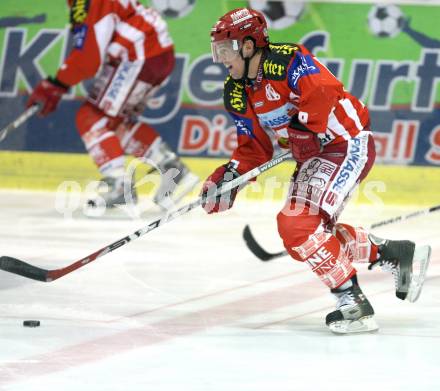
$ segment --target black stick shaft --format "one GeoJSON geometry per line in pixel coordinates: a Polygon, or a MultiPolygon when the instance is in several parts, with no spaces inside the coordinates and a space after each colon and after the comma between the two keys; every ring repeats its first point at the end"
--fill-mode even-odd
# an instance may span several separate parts
{"type": "MultiPolygon", "coordinates": [[[[18,259],[7,256],[0,257],[0,269],[12,273],[28,278],[40,281],[49,282],[53,281],[76,270],[142,236],[164,224],[186,213],[202,204],[202,198],[198,199],[182,207],[171,213],[167,212],[159,219],[141,228],[130,235],[126,236],[65,267],[53,270],[49,270],[37,267],[18,259]]],[[[291,158],[290,152],[287,152],[249,171],[224,185],[213,194],[208,196],[214,198],[227,192],[236,187],[243,185],[251,179],[279,164],[291,158]]]]}
{"type": "MultiPolygon", "coordinates": [[[[252,253],[258,258],[262,261],[268,261],[288,255],[288,253],[286,250],[274,253],[267,252],[257,241],[253,235],[248,225],[246,225],[243,231],[243,237],[247,246],[252,253]]],[[[371,224],[369,228],[372,229],[387,225],[392,224],[399,222],[404,221],[440,210],[440,205],[436,205],[429,208],[424,209],[405,215],[398,216],[375,223],[371,224]]]]}

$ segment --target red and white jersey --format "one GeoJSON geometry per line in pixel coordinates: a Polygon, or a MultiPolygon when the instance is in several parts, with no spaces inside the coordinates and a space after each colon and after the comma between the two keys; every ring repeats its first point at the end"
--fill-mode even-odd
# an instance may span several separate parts
{"type": "Polygon", "coordinates": [[[70,0],[71,9],[70,20],[74,37],[74,47],[64,63],[59,70],[56,76],[58,80],[67,85],[74,85],[95,75],[108,56],[128,61],[144,60],[174,49],[172,40],[169,34],[166,22],[161,17],[159,13],[153,9],[144,7],[135,0],[70,0]]]}
{"type": "MultiPolygon", "coordinates": [[[[237,167],[240,172],[245,172],[271,159],[273,152],[271,137],[287,141],[287,129],[293,115],[297,114],[300,121],[310,130],[317,133],[323,146],[351,139],[369,127],[369,113],[364,104],[345,90],[341,82],[302,45],[273,43],[266,52],[256,80],[253,85],[246,85],[242,82],[228,78],[225,83],[224,102],[226,108],[236,124],[238,139],[238,145],[231,158],[239,163],[237,167]]],[[[287,147],[287,143],[280,142],[287,147]]]]}

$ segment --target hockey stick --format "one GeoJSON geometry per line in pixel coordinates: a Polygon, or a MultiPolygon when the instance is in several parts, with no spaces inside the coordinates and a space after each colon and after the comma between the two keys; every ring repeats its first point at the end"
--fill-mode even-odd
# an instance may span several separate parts
{"type": "Polygon", "coordinates": [[[0,142],[1,142],[5,139],[9,132],[16,129],[26,121],[37,112],[39,111],[39,106],[37,105],[33,105],[28,108],[18,117],[4,128],[0,131],[0,142]]]}
{"type": "MultiPolygon", "coordinates": [[[[263,249],[260,245],[256,240],[251,231],[249,225],[246,225],[243,231],[243,238],[247,246],[252,253],[258,258],[262,261],[269,261],[281,257],[288,255],[288,253],[286,250],[279,252],[274,253],[270,253],[263,249]]],[[[436,205],[429,208],[423,209],[406,215],[402,215],[375,223],[370,225],[369,229],[372,229],[386,225],[408,220],[416,217],[429,214],[436,211],[440,210],[440,205],[436,205]]]]}
{"type": "MultiPolygon", "coordinates": [[[[50,270],[34,266],[21,260],[7,256],[0,256],[0,269],[12,273],[28,278],[45,282],[50,282],[62,277],[107,254],[140,237],[168,222],[186,213],[202,204],[202,199],[200,196],[198,199],[188,204],[181,207],[175,211],[170,213],[166,213],[159,219],[150,223],[131,234],[110,244],[91,254],[67,266],[57,269],[50,270]]],[[[237,178],[225,184],[213,194],[208,197],[213,198],[230,191],[233,188],[244,184],[248,181],[291,157],[290,151],[278,156],[270,161],[251,170],[237,178]]]]}

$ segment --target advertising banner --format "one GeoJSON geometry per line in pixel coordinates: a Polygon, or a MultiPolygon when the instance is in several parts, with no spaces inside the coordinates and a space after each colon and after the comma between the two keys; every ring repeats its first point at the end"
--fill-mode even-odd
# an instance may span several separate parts
{"type": "MultiPolygon", "coordinates": [[[[155,94],[142,114],[143,120],[155,127],[169,144],[183,156],[208,157],[229,156],[236,143],[236,131],[232,121],[224,110],[222,101],[223,83],[228,71],[220,64],[213,64],[210,51],[210,29],[219,16],[231,9],[249,5],[264,12],[269,22],[271,42],[301,42],[316,54],[335,75],[343,81],[347,90],[357,96],[369,107],[378,151],[378,162],[408,165],[440,165],[440,30],[438,26],[440,11],[439,6],[391,5],[315,2],[272,1],[151,0],[152,5],[160,10],[168,23],[176,47],[177,59],[173,74],[155,94]]],[[[48,0],[3,0],[0,4],[0,108],[2,126],[22,113],[29,93],[39,80],[55,73],[69,52],[72,43],[67,2],[48,0]]],[[[44,119],[34,117],[0,144],[1,150],[71,152],[84,152],[84,147],[75,127],[75,114],[81,104],[92,81],[88,80],[76,86],[63,99],[57,111],[44,119]]]]}

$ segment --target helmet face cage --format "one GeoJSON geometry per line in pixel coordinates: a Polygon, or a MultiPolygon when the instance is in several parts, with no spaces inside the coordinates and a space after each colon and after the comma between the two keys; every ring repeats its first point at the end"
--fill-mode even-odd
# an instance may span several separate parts
{"type": "Polygon", "coordinates": [[[255,10],[247,8],[239,8],[229,12],[220,18],[211,31],[211,43],[228,40],[236,40],[240,45],[246,37],[252,38],[256,47],[266,47],[269,43],[267,31],[267,24],[263,14],[255,10]]]}

